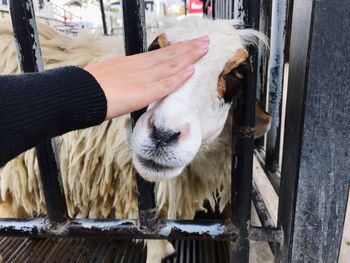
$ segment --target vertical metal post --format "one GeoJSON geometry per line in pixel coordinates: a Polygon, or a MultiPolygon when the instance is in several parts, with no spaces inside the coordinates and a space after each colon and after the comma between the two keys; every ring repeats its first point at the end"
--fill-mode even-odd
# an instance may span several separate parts
{"type": "Polygon", "coordinates": [[[219,19],[221,19],[221,0],[216,0],[216,17],[219,19]]]}
{"type": "Polygon", "coordinates": [[[231,203],[234,204],[232,210],[232,220],[239,230],[239,236],[236,242],[231,248],[231,255],[230,262],[247,263],[249,262],[249,252],[250,248],[249,241],[249,235],[251,211],[252,172],[252,168],[254,147],[254,133],[255,111],[254,102],[255,104],[255,84],[252,80],[255,73],[251,72],[247,77],[244,84],[244,94],[242,99],[239,103],[237,111],[237,135],[233,135],[238,137],[235,150],[236,154],[232,161],[232,167],[237,167],[232,170],[232,175],[231,179],[232,183],[231,193],[231,203]]]}
{"type": "MultiPolygon", "coordinates": [[[[261,104],[265,109],[267,102],[266,104],[267,96],[267,86],[268,64],[268,60],[266,47],[261,44],[259,45],[258,66],[257,68],[258,72],[258,77],[256,95],[261,104]]],[[[261,0],[260,9],[260,14],[259,31],[265,34],[270,39],[271,18],[272,6],[272,0],[261,0]]],[[[255,140],[255,145],[258,149],[263,147],[264,145],[265,136],[263,136],[255,140]]]]}
{"type": "MultiPolygon", "coordinates": [[[[255,104],[257,75],[256,71],[257,65],[257,55],[251,47],[250,52],[253,71],[249,74],[244,82],[243,100],[239,105],[237,114],[238,116],[238,138],[236,148],[236,160],[232,160],[232,167],[237,167],[232,173],[232,182],[234,182],[232,188],[232,199],[233,209],[232,211],[233,221],[239,230],[239,236],[235,244],[231,248],[231,262],[249,262],[249,252],[250,248],[249,235],[251,211],[252,172],[254,144],[255,110],[255,104]]],[[[254,28],[259,29],[260,1],[244,1],[244,20],[246,24],[250,25],[254,28]]]]}
{"type": "MultiPolygon", "coordinates": [[[[145,17],[144,2],[143,0],[122,0],[123,18],[124,27],[123,25],[124,38],[125,50],[126,55],[132,55],[144,52],[147,50],[146,29],[145,17]]],[[[133,124],[134,125],[137,120],[145,111],[145,109],[131,113],[133,124]]]]}
{"type": "Polygon", "coordinates": [[[100,4],[100,8],[102,21],[104,33],[104,35],[108,35],[107,25],[106,23],[105,10],[103,0],[99,0],[100,4]]]}
{"type": "Polygon", "coordinates": [[[215,17],[220,19],[221,18],[220,13],[220,1],[216,0],[212,0],[215,2],[214,8],[215,6],[215,17]]]}
{"type": "Polygon", "coordinates": [[[265,163],[269,171],[274,172],[278,170],[279,166],[278,162],[279,158],[280,134],[281,105],[282,99],[284,71],[285,52],[285,45],[286,39],[288,0],[272,0],[271,40],[270,45],[270,53],[268,77],[268,88],[269,92],[268,111],[272,118],[271,127],[267,135],[266,145],[266,161],[265,163]]]}
{"type": "Polygon", "coordinates": [[[350,79],[350,33],[350,21],[347,14],[350,9],[350,2],[339,0],[330,1],[294,0],[290,53],[290,60],[285,133],[278,221],[284,232],[284,241],[277,257],[277,262],[320,262],[324,263],[337,262],[339,253],[346,208],[346,203],[350,181],[349,135],[350,111],[350,91],[349,87],[350,79]]]}
{"type": "Polygon", "coordinates": [[[216,18],[216,12],[217,14],[216,9],[217,7],[215,6],[217,6],[216,1],[217,0],[211,0],[211,5],[212,15],[212,19],[215,20],[216,18]]]}
{"type": "Polygon", "coordinates": [[[183,0],[184,4],[184,10],[186,17],[188,12],[187,0],[183,0]]]}
{"type": "MultiPolygon", "coordinates": [[[[22,1],[14,0],[9,1],[11,18],[17,47],[17,51],[22,72],[38,72],[43,70],[40,47],[34,11],[32,0],[24,0],[22,1]]],[[[37,157],[40,170],[44,194],[48,213],[48,217],[52,223],[59,222],[63,222],[67,220],[67,209],[60,176],[59,168],[56,161],[55,150],[55,141],[53,139],[45,142],[36,147],[37,157]]]]}
{"type": "MultiPolygon", "coordinates": [[[[126,55],[133,55],[139,53],[145,52],[147,49],[145,17],[144,2],[143,0],[125,0],[122,2],[124,26],[124,33],[125,49],[126,55]]],[[[147,182],[144,179],[137,175],[138,200],[139,204],[139,216],[142,224],[146,223],[147,218],[151,219],[155,217],[156,207],[154,187],[154,183],[147,182]]],[[[138,111],[131,113],[132,125],[134,126],[138,118],[144,113],[146,109],[143,109],[138,111]]]]}
{"type": "MultiPolygon", "coordinates": [[[[266,107],[267,87],[268,64],[268,59],[266,49],[261,46],[259,49],[258,75],[260,79],[257,84],[257,97],[262,105],[266,107]]],[[[271,33],[271,22],[272,4],[272,0],[261,0],[260,9],[260,14],[259,31],[263,33],[267,37],[270,39],[271,33]]]]}
{"type": "Polygon", "coordinates": [[[223,0],[222,3],[222,17],[223,19],[227,19],[226,12],[227,8],[226,10],[226,0],[223,0]]]}
{"type": "MultiPolygon", "coordinates": [[[[244,0],[233,0],[234,2],[234,11],[233,18],[237,20],[243,20],[246,15],[246,11],[244,7],[244,0]]],[[[248,26],[250,26],[249,24],[248,26]]]]}
{"type": "Polygon", "coordinates": [[[202,2],[203,4],[202,9],[203,15],[207,15],[208,13],[207,12],[207,8],[206,8],[208,1],[211,1],[209,0],[203,0],[202,2]]]}
{"type": "Polygon", "coordinates": [[[229,10],[228,14],[228,18],[231,19],[233,18],[233,11],[232,7],[233,5],[232,0],[228,0],[228,6],[229,10]]]}

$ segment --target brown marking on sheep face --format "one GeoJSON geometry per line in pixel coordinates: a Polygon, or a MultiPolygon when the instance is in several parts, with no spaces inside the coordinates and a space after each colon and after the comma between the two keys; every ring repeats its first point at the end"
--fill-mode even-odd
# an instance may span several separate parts
{"type": "MultiPolygon", "coordinates": [[[[258,138],[262,136],[267,133],[271,125],[272,117],[266,112],[261,104],[260,104],[258,100],[256,100],[255,103],[255,123],[254,134],[254,138],[258,138]]],[[[232,113],[234,122],[237,122],[238,114],[236,110],[236,108],[232,113]]]]}
{"type": "Polygon", "coordinates": [[[249,56],[248,52],[244,49],[238,50],[233,59],[227,62],[222,72],[219,77],[217,86],[218,96],[223,99],[224,99],[225,103],[230,103],[233,98],[242,87],[242,81],[250,70],[251,70],[249,60],[249,56]]]}
{"type": "Polygon", "coordinates": [[[270,115],[266,112],[260,103],[256,100],[255,107],[255,138],[261,137],[263,135],[268,131],[271,124],[272,119],[270,115]]]}
{"type": "Polygon", "coordinates": [[[164,33],[162,33],[157,37],[155,38],[148,48],[148,51],[150,51],[166,47],[170,45],[170,44],[166,37],[164,33]]]}

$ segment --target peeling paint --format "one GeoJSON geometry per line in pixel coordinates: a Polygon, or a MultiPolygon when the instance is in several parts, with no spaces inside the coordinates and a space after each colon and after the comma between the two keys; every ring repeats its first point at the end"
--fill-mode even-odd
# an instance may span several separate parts
{"type": "MultiPolygon", "coordinates": [[[[98,224],[102,231],[106,230],[110,230],[118,227],[124,225],[132,225],[136,227],[135,222],[136,221],[130,220],[119,220],[117,221],[99,221],[98,224]]],[[[87,229],[91,229],[96,228],[97,222],[95,221],[85,221],[81,223],[76,223],[79,224],[82,228],[87,229]]]]}
{"type": "Polygon", "coordinates": [[[202,235],[203,234],[207,234],[213,237],[220,235],[225,233],[225,228],[221,226],[223,225],[217,224],[209,225],[205,227],[196,225],[188,224],[183,224],[172,222],[170,223],[169,223],[163,228],[159,231],[159,234],[165,237],[169,236],[172,230],[176,229],[182,231],[180,232],[184,232],[194,234],[198,234],[202,235]]]}

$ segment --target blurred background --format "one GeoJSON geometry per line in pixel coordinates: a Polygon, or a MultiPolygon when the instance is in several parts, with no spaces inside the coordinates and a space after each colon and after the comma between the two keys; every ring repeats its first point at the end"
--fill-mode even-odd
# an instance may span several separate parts
{"type": "MultiPolygon", "coordinates": [[[[34,0],[34,7],[37,18],[53,26],[58,30],[70,34],[75,34],[84,28],[86,28],[97,33],[103,34],[105,32],[109,35],[122,35],[122,24],[123,24],[121,0],[34,0]],[[101,8],[104,10],[105,18],[105,28],[103,27],[101,8]]],[[[211,9],[209,5],[204,7],[201,0],[145,0],[146,22],[148,28],[158,28],[158,22],[161,17],[166,16],[202,15],[211,9]]],[[[0,17],[8,17],[8,0],[0,0],[0,17]]]]}

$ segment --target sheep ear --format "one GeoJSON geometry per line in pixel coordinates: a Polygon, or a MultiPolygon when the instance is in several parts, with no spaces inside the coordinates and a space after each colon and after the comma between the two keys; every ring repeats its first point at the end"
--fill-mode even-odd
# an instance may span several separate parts
{"type": "Polygon", "coordinates": [[[148,49],[148,51],[150,51],[162,48],[170,45],[170,44],[167,39],[164,33],[161,34],[157,37],[155,39],[150,45],[148,49]]]}
{"type": "Polygon", "coordinates": [[[271,123],[271,119],[270,115],[266,112],[258,101],[256,101],[255,106],[255,136],[253,137],[258,138],[262,136],[267,133],[270,128],[271,123]]]}

